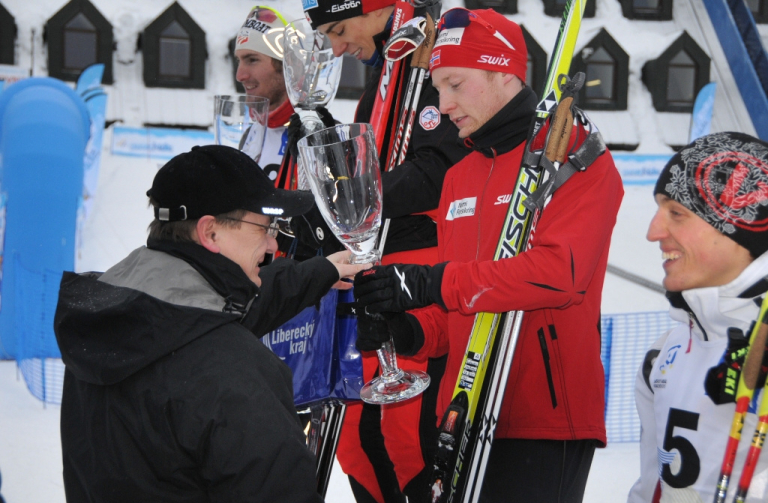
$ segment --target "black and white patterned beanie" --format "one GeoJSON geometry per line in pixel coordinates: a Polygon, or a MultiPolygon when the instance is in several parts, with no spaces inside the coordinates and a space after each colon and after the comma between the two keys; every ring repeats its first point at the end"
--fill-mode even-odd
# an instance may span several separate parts
{"type": "Polygon", "coordinates": [[[768,157],[768,143],[743,133],[721,132],[701,137],[683,148],[673,156],[662,171],[654,189],[654,194],[664,194],[692,211],[720,232],[748,250],[755,259],[768,249],[768,157]]]}

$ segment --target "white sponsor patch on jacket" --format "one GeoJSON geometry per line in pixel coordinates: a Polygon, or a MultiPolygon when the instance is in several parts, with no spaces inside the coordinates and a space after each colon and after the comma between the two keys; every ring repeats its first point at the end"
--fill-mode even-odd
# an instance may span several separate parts
{"type": "Polygon", "coordinates": [[[450,221],[460,217],[474,216],[476,204],[477,197],[471,197],[469,198],[462,199],[451,202],[446,217],[446,221],[450,221]]]}
{"type": "Polygon", "coordinates": [[[460,45],[462,40],[465,28],[461,27],[459,28],[452,28],[441,31],[436,40],[433,49],[445,45],[460,45]]]}

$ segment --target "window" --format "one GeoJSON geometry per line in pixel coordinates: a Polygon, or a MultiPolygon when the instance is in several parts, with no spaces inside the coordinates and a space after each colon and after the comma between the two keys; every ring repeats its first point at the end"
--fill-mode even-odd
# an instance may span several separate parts
{"type": "Polygon", "coordinates": [[[667,103],[678,105],[692,104],[695,98],[696,65],[692,58],[684,50],[680,50],[669,62],[668,73],[668,81],[666,93],[667,103]]]}
{"type": "Polygon", "coordinates": [[[142,34],[142,49],[144,60],[144,82],[147,87],[187,88],[203,89],[205,85],[206,40],[204,31],[176,1],[146,28],[142,34]]]}
{"type": "Polygon", "coordinates": [[[620,0],[624,17],[628,19],[643,20],[672,20],[672,6],[673,0],[620,0]]]}
{"type": "Polygon", "coordinates": [[[518,13],[517,4],[517,0],[465,0],[465,7],[470,10],[479,9],[492,9],[499,13],[506,14],[514,14],[518,13]]]}
{"type": "Polygon", "coordinates": [[[0,4],[0,64],[14,65],[14,51],[16,34],[17,30],[13,16],[0,4]]]}
{"type": "Polygon", "coordinates": [[[101,63],[105,65],[102,81],[106,84],[112,84],[113,30],[111,25],[97,9],[87,0],[72,0],[47,21],[44,40],[48,43],[48,55],[49,75],[67,81],[76,81],[83,70],[95,63],[101,63]]]}
{"type": "Polygon", "coordinates": [[[584,109],[599,110],[626,110],[628,98],[629,56],[604,28],[574,57],[572,65],[572,75],[579,71],[584,72],[586,77],[585,85],[579,93],[579,103],[584,109]]]}
{"type": "Polygon", "coordinates": [[[768,23],[768,0],[746,0],[746,3],[753,16],[756,23],[768,23]]]}
{"type": "MultiPolygon", "coordinates": [[[[556,17],[562,17],[563,15],[565,5],[567,0],[543,0],[544,4],[544,13],[549,16],[556,17]]],[[[587,0],[585,5],[584,16],[586,18],[590,18],[595,16],[595,8],[596,0],[587,0]]]]}
{"type": "Polygon", "coordinates": [[[522,32],[525,41],[528,54],[528,59],[526,79],[526,84],[531,87],[538,97],[542,92],[545,84],[547,67],[547,54],[530,34],[523,25],[521,27],[522,32]]]}
{"type": "Polygon", "coordinates": [[[342,64],[342,69],[337,92],[336,97],[340,99],[350,99],[359,100],[365,88],[367,82],[371,77],[373,69],[365,65],[354,57],[344,53],[342,64]]]}
{"type": "Polygon", "coordinates": [[[642,79],[652,95],[654,107],[657,111],[680,112],[691,112],[695,98],[700,89],[710,80],[710,59],[689,35],[685,31],[659,58],[647,62],[642,68],[642,79]]]}
{"type": "Polygon", "coordinates": [[[73,72],[80,72],[97,61],[98,34],[93,24],[86,18],[84,14],[79,13],[71,20],[65,24],[63,33],[64,43],[64,51],[63,70],[73,72]]]}
{"type": "Polygon", "coordinates": [[[191,74],[191,41],[189,35],[175,19],[174,21],[160,33],[159,50],[159,74],[160,78],[189,78],[191,74]]]}

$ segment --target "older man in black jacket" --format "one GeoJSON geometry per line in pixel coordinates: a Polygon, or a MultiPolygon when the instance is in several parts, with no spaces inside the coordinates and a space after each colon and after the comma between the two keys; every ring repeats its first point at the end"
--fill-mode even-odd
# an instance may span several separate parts
{"type": "Polygon", "coordinates": [[[276,190],[266,175],[248,156],[230,147],[204,146],[175,157],[159,171],[148,194],[155,213],[148,242],[103,274],[64,274],[54,327],[66,369],[61,415],[61,431],[65,489],[68,502],[311,502],[322,501],[316,490],[314,459],[306,446],[293,403],[291,371],[257,339],[316,302],[333,286],[345,287],[340,280],[365,267],[348,265],[348,252],[298,263],[284,258],[261,269],[265,256],[277,250],[275,216],[296,216],[312,206],[311,193],[276,190]]]}

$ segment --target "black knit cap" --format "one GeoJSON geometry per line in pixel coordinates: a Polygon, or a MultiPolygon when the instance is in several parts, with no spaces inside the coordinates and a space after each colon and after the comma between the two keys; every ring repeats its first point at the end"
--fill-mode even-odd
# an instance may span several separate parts
{"type": "Polygon", "coordinates": [[[664,194],[692,211],[720,232],[748,250],[755,259],[768,250],[768,152],[768,143],[743,133],[721,132],[701,137],[685,147],[673,156],[662,171],[655,187],[654,194],[664,194]]]}
{"type": "Polygon", "coordinates": [[[287,217],[300,215],[308,211],[315,203],[310,191],[288,191],[275,188],[274,184],[252,158],[235,148],[217,145],[194,146],[190,152],[179,154],[167,162],[156,174],[152,186],[146,193],[157,204],[154,208],[155,218],[164,221],[192,220],[207,215],[215,216],[237,210],[245,210],[268,216],[287,217]]]}
{"type": "Polygon", "coordinates": [[[304,13],[307,19],[310,23],[312,29],[317,29],[321,25],[363,15],[376,10],[395,4],[395,0],[302,0],[304,13]]]}

